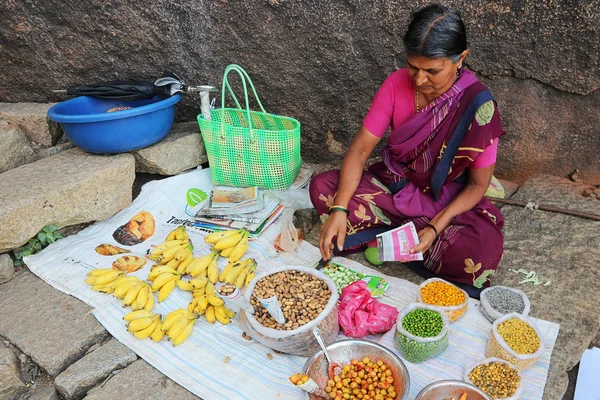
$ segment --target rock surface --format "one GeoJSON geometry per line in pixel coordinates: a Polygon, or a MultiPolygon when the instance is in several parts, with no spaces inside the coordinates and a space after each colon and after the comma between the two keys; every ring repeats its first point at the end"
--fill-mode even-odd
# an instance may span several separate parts
{"type": "Polygon", "coordinates": [[[84,400],[103,400],[125,398],[128,400],[161,400],[166,399],[189,400],[197,400],[199,398],[163,375],[143,360],[136,361],[120,372],[109,380],[101,387],[97,387],[89,391],[84,400]]]}
{"type": "Polygon", "coordinates": [[[12,317],[10,318],[0,318],[0,334],[21,350],[50,375],[56,376],[83,355],[90,346],[105,339],[109,334],[97,321],[91,313],[91,308],[82,302],[53,288],[35,276],[26,269],[22,269],[10,283],[2,285],[0,292],[0,315],[12,317]]]}
{"type": "Polygon", "coordinates": [[[60,400],[57,392],[54,386],[44,386],[34,389],[30,395],[26,400],[60,400]]]}
{"type": "MultiPolygon", "coordinates": [[[[534,292],[529,295],[532,303],[531,316],[559,323],[561,330],[552,356],[550,372],[543,399],[562,399],[568,384],[567,371],[579,362],[582,354],[598,333],[600,325],[600,300],[597,289],[600,285],[599,261],[600,257],[600,222],[554,213],[539,211],[532,212],[519,207],[505,206],[502,211],[505,217],[505,253],[494,283],[519,288],[527,292],[534,292]],[[524,276],[508,271],[521,268],[536,271],[542,280],[553,282],[550,286],[532,286],[518,283],[524,276]]],[[[592,213],[600,214],[600,201],[579,195],[586,189],[586,185],[574,183],[568,180],[549,176],[538,176],[528,180],[512,198],[524,202],[535,201],[541,204],[592,213]]]]}
{"type": "Polygon", "coordinates": [[[12,259],[8,254],[0,254],[0,284],[5,283],[9,281],[13,278],[15,272],[12,259]]]}
{"type": "Polygon", "coordinates": [[[86,392],[109,376],[112,371],[123,368],[135,361],[137,357],[135,353],[115,339],[111,340],[89,353],[69,367],[55,378],[55,383],[56,387],[61,395],[67,400],[78,399],[84,396],[86,392]]]}
{"type": "Polygon", "coordinates": [[[0,159],[0,173],[1,173],[24,164],[30,163],[36,159],[36,155],[29,142],[23,133],[16,125],[16,124],[0,120],[0,153],[2,156],[0,159]]]}
{"type": "Polygon", "coordinates": [[[20,379],[17,359],[13,351],[2,344],[0,344],[0,399],[10,399],[15,397],[22,392],[26,391],[26,387],[20,379]]]}
{"type": "Polygon", "coordinates": [[[131,201],[131,190],[135,175],[135,164],[133,156],[126,154],[111,156],[103,156],[91,155],[78,149],[72,149],[4,173],[0,175],[0,252],[19,247],[36,234],[42,228],[51,223],[60,227],[85,222],[105,219],[127,206],[131,201]]]}
{"type": "MultiPolygon", "coordinates": [[[[155,1],[150,5],[128,0],[105,6],[104,0],[91,0],[68,5],[58,0],[47,0],[42,6],[32,0],[8,2],[0,18],[0,26],[5,27],[0,88],[0,101],[63,101],[65,96],[51,94],[53,88],[130,76],[133,70],[138,78],[155,80],[167,66],[197,85],[206,84],[221,85],[224,67],[233,61],[246,68],[252,77],[267,111],[295,117],[302,122],[303,157],[308,161],[324,161],[334,156],[339,159],[359,127],[378,87],[391,71],[405,66],[402,40],[412,12],[423,3],[377,0],[370,2],[333,0],[316,2],[269,0],[251,2],[183,0],[176,5],[166,0],[155,1]],[[169,54],[169,63],[165,66],[163,54],[169,54]]],[[[454,0],[444,3],[461,10],[469,37],[470,55],[465,63],[489,84],[500,105],[509,135],[501,141],[500,154],[504,166],[498,165],[512,179],[523,182],[529,174],[552,170],[561,172],[578,167],[600,184],[600,168],[596,156],[600,150],[596,109],[600,107],[600,13],[598,0],[568,0],[559,2],[463,0],[454,0]],[[540,138],[549,138],[542,150],[534,146],[540,138]],[[548,164],[558,164],[558,169],[548,169],[548,164]]],[[[191,94],[178,104],[178,119],[184,121],[193,120],[199,112],[199,98],[191,94]]]]}
{"type": "Polygon", "coordinates": [[[48,120],[47,113],[49,109],[55,103],[0,103],[0,119],[4,119],[16,124],[23,132],[29,141],[40,145],[44,147],[49,147],[57,143],[58,139],[62,136],[63,132],[59,124],[48,120]]]}
{"type": "Polygon", "coordinates": [[[197,166],[208,161],[206,153],[197,122],[187,122],[183,123],[174,124],[167,137],[152,146],[132,152],[136,160],[136,172],[165,175],[169,176],[174,175],[197,166]]]}

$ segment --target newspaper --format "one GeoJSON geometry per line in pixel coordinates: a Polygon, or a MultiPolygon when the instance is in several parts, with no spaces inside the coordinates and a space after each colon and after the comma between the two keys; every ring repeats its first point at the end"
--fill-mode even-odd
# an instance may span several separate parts
{"type": "Polygon", "coordinates": [[[395,229],[377,235],[377,240],[379,260],[384,261],[398,261],[402,262],[417,261],[423,260],[423,256],[422,252],[414,253],[410,254],[410,249],[419,244],[419,241],[416,229],[412,221],[395,229]]]}

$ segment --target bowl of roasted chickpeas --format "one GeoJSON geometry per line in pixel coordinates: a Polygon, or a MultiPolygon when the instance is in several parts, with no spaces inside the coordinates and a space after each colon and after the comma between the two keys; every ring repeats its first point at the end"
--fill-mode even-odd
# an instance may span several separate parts
{"type": "MultiPolygon", "coordinates": [[[[336,375],[330,367],[321,350],[313,354],[303,366],[302,373],[307,375],[315,381],[319,387],[323,389],[329,398],[335,400],[359,399],[366,400],[404,400],[408,398],[410,383],[408,370],[402,360],[394,353],[385,347],[370,341],[354,339],[348,339],[335,342],[326,347],[333,363],[337,364],[336,375]]],[[[323,398],[303,391],[304,399],[311,400],[317,400],[323,398]]]]}

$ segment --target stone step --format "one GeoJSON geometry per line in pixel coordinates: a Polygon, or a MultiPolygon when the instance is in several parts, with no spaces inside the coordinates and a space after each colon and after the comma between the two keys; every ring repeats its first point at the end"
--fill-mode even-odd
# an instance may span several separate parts
{"type": "Polygon", "coordinates": [[[174,175],[197,166],[208,161],[204,145],[202,140],[197,122],[185,122],[174,124],[168,135],[161,141],[151,146],[138,150],[132,152],[136,159],[136,172],[165,175],[167,176],[174,175]]]}
{"type": "Polygon", "coordinates": [[[131,364],[112,378],[102,385],[90,390],[84,400],[110,400],[119,399],[136,400],[159,399],[196,400],[201,399],[166,377],[145,361],[140,359],[131,364]]]}
{"type": "Polygon", "coordinates": [[[135,160],[131,154],[122,154],[113,156],[93,155],[77,149],[70,149],[27,165],[12,169],[0,175],[0,253],[16,248],[24,244],[45,226],[51,224],[61,227],[84,222],[103,220],[124,208],[131,202],[133,181],[135,177],[135,160]]]}
{"type": "MultiPolygon", "coordinates": [[[[531,316],[559,323],[561,327],[558,339],[552,355],[550,370],[543,399],[562,399],[568,384],[567,372],[578,363],[583,353],[597,334],[600,322],[600,297],[598,293],[600,282],[600,222],[561,214],[541,211],[530,211],[523,208],[506,205],[502,210],[505,217],[505,252],[499,269],[493,280],[493,285],[503,285],[518,288],[528,293],[532,303],[531,316]],[[549,286],[525,284],[518,284],[524,276],[508,270],[520,268],[535,271],[545,283],[548,279],[553,283],[549,286]]],[[[596,214],[600,216],[600,201],[581,195],[589,186],[553,176],[544,175],[534,177],[526,181],[512,198],[525,202],[534,201],[540,204],[596,214]]]]}
{"type": "Polygon", "coordinates": [[[106,343],[100,346],[87,354],[69,367],[55,378],[55,386],[64,399],[68,400],[81,399],[87,392],[87,391],[105,379],[115,370],[123,368],[135,361],[137,357],[135,353],[115,339],[111,339],[106,343]]]}
{"type": "Polygon", "coordinates": [[[25,384],[21,380],[19,374],[18,361],[15,355],[11,349],[0,343],[0,399],[10,399],[18,397],[21,394],[27,391],[25,384]]]}
{"type": "Polygon", "coordinates": [[[26,136],[16,124],[11,122],[0,120],[0,153],[2,156],[0,159],[0,173],[1,173],[24,164],[29,163],[37,159],[36,153],[30,144],[26,136]]]}
{"type": "Polygon", "coordinates": [[[0,334],[29,357],[51,376],[56,376],[75,361],[81,358],[92,345],[105,340],[110,335],[95,318],[91,312],[92,308],[73,297],[60,292],[38,278],[26,269],[21,269],[11,281],[0,286],[0,316],[0,334]]]}
{"type": "Polygon", "coordinates": [[[48,111],[55,103],[0,103],[0,120],[8,121],[17,125],[25,135],[30,142],[37,144],[43,147],[50,147],[56,144],[63,134],[63,131],[59,124],[49,120],[47,115],[48,111]]]}

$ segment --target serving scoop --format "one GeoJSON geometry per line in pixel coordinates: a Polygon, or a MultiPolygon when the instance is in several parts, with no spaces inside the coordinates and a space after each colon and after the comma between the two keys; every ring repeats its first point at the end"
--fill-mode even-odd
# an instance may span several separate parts
{"type": "Polygon", "coordinates": [[[339,376],[342,372],[342,368],[336,363],[332,362],[332,361],[327,350],[326,345],[321,335],[320,330],[317,326],[313,330],[313,334],[321,348],[326,359],[328,364],[328,374],[330,379],[333,379],[335,375],[339,376]]]}

